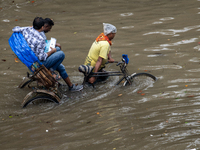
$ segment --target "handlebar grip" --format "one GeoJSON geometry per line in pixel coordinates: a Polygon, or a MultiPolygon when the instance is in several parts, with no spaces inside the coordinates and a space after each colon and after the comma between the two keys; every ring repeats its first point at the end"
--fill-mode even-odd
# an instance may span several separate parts
{"type": "MultiPolygon", "coordinates": [[[[118,61],[114,61],[113,63],[118,63],[118,61]]],[[[104,63],[107,64],[111,62],[109,62],[104,63]]]]}
{"type": "Polygon", "coordinates": [[[120,65],[120,64],[124,62],[118,62],[116,66],[120,65]]]}

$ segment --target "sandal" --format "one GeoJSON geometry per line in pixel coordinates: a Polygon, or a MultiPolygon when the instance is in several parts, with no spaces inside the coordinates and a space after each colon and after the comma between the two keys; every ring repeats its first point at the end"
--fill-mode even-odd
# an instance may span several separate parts
{"type": "Polygon", "coordinates": [[[52,74],[54,78],[58,81],[61,80],[61,76],[55,72],[53,70],[52,74]]]}

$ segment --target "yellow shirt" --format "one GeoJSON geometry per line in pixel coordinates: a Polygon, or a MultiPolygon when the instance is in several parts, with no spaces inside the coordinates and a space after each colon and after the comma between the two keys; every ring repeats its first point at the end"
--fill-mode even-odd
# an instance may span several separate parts
{"type": "Polygon", "coordinates": [[[85,60],[84,66],[85,65],[87,65],[95,67],[97,61],[99,57],[103,58],[103,60],[100,68],[98,69],[100,69],[105,66],[105,64],[108,60],[108,55],[110,51],[110,43],[109,45],[108,41],[102,41],[96,42],[97,41],[93,42],[93,43],[85,60]]]}

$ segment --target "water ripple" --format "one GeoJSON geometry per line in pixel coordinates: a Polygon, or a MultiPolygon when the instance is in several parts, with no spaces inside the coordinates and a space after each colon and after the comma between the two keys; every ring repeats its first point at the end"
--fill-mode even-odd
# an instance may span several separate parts
{"type": "Polygon", "coordinates": [[[154,70],[167,69],[182,69],[182,66],[176,65],[155,65],[153,66],[148,66],[140,67],[139,70],[154,70]]]}
{"type": "Polygon", "coordinates": [[[128,16],[132,16],[134,14],[132,13],[123,13],[119,15],[124,17],[128,16]]]}
{"type": "Polygon", "coordinates": [[[200,25],[195,25],[197,26],[192,26],[186,27],[182,29],[162,29],[158,31],[146,33],[142,35],[145,35],[157,34],[166,35],[176,35],[178,33],[182,33],[187,32],[191,30],[196,29],[200,27],[200,25]]]}

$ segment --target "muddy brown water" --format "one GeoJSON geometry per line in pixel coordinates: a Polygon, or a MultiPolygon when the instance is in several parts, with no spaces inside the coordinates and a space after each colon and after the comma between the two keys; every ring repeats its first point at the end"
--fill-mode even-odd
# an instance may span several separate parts
{"type": "MultiPolygon", "coordinates": [[[[154,149],[159,150],[191,150],[200,149],[200,140],[199,136],[200,132],[200,90],[199,86],[200,82],[199,34],[200,28],[200,0],[194,0],[94,0],[38,0],[34,1],[24,0],[0,0],[0,83],[0,149],[5,150],[45,150],[49,149],[70,150],[146,150],[154,149]],[[115,87],[114,83],[120,78],[116,77],[112,77],[104,84],[99,84],[96,89],[85,87],[82,92],[74,93],[66,92],[67,97],[63,98],[61,104],[47,103],[39,105],[30,105],[24,109],[21,108],[21,102],[24,97],[30,90],[26,88],[22,90],[17,87],[28,70],[24,64],[14,62],[15,57],[8,44],[8,40],[12,33],[11,29],[15,26],[30,26],[35,16],[48,17],[54,19],[55,25],[50,33],[46,34],[48,38],[55,37],[65,53],[66,57],[63,63],[72,81],[81,84],[84,76],[77,71],[79,65],[83,63],[85,58],[92,43],[95,39],[102,31],[102,22],[110,23],[116,26],[118,30],[112,46],[112,55],[115,60],[120,60],[122,54],[129,54],[130,62],[128,66],[129,72],[148,72],[158,77],[158,81],[143,88],[133,86],[125,87],[119,86],[115,87]],[[142,90],[143,95],[138,90],[142,90]]],[[[117,70],[118,68],[114,65],[108,65],[106,70],[117,70]]]]}

